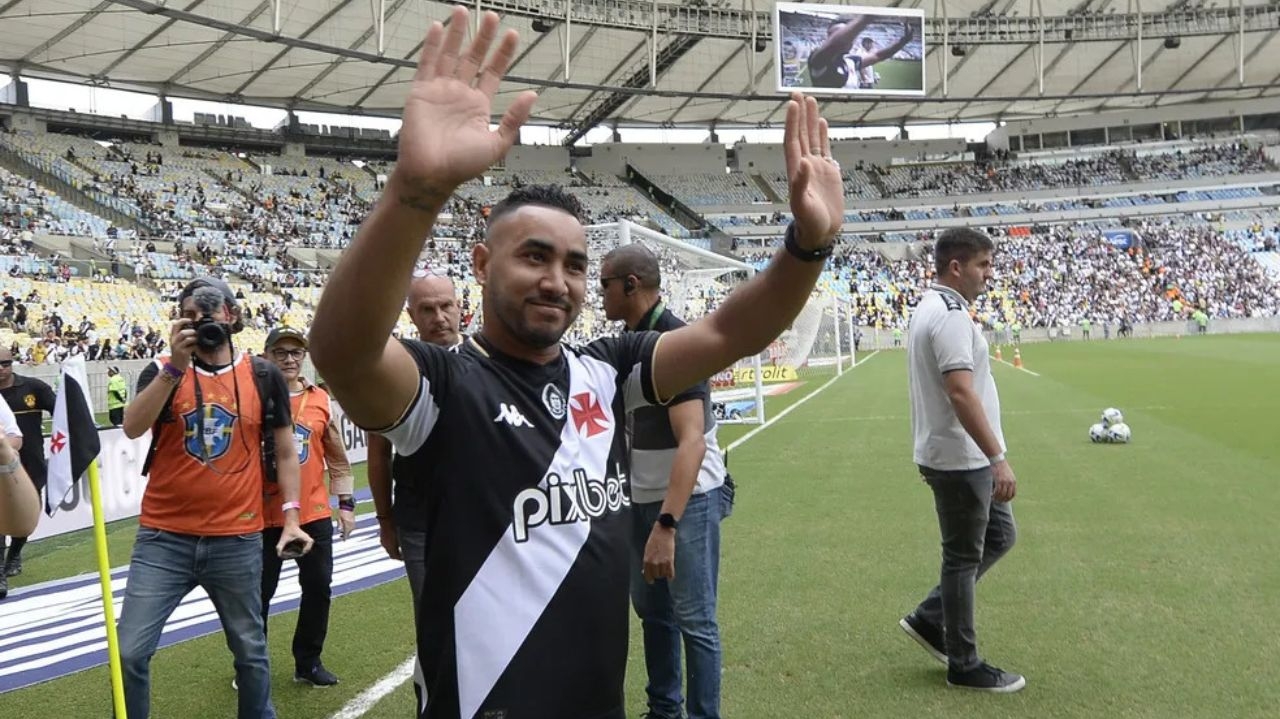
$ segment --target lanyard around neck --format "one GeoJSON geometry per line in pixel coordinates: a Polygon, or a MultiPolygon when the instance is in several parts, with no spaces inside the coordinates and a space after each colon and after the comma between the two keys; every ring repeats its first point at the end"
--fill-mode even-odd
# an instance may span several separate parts
{"type": "Polygon", "coordinates": [[[653,330],[658,320],[665,311],[665,302],[660,300],[650,314],[649,320],[645,329],[649,331],[653,330]]]}

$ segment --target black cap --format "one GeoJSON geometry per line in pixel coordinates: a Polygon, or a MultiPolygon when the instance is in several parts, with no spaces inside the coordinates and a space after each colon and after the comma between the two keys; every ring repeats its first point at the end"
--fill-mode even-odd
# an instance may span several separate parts
{"type": "Polygon", "coordinates": [[[308,345],[308,341],[306,335],[299,330],[287,327],[277,327],[270,332],[267,337],[264,346],[264,351],[270,350],[275,345],[284,339],[293,339],[299,342],[305,349],[308,345]]]}
{"type": "Polygon", "coordinates": [[[211,287],[219,291],[224,297],[227,303],[233,306],[237,306],[237,301],[234,293],[226,282],[218,278],[209,276],[203,276],[191,280],[183,289],[178,298],[179,303],[191,296],[201,287],[211,287]]]}

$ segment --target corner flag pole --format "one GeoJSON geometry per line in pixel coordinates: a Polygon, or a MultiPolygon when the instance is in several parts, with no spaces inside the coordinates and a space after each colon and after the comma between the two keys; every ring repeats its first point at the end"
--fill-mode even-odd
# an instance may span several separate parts
{"type": "Polygon", "coordinates": [[[127,719],[125,704],[119,646],[112,594],[110,570],[103,507],[100,488],[98,462],[96,457],[89,465],[87,472],[94,520],[93,534],[103,601],[103,613],[106,630],[110,676],[115,714],[115,719],[127,719]]]}

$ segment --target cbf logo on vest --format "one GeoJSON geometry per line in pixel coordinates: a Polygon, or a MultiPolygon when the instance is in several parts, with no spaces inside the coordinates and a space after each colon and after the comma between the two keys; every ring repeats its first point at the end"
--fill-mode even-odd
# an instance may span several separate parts
{"type": "Polygon", "coordinates": [[[184,423],[184,447],[187,453],[198,461],[214,460],[223,457],[230,448],[234,427],[237,417],[227,409],[217,404],[205,404],[203,419],[198,408],[181,415],[184,423]]]}
{"type": "Polygon", "coordinates": [[[297,445],[300,465],[306,464],[310,455],[311,441],[313,430],[301,424],[294,424],[294,434],[295,444],[297,445]]]}

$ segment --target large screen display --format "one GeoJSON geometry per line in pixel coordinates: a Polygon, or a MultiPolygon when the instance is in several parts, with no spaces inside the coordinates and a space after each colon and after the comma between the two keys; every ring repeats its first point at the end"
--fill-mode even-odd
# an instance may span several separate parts
{"type": "Polygon", "coordinates": [[[778,2],[775,7],[774,30],[775,64],[778,90],[783,92],[800,91],[810,93],[923,96],[925,92],[924,10],[778,2]]]}

